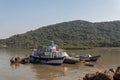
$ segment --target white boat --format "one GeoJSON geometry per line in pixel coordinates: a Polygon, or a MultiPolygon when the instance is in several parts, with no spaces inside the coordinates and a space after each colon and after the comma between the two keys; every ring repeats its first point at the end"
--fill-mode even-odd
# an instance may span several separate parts
{"type": "Polygon", "coordinates": [[[57,65],[61,65],[63,62],[65,58],[66,57],[62,56],[63,49],[62,51],[62,49],[58,49],[56,44],[54,44],[53,40],[52,43],[47,46],[49,47],[42,49],[34,49],[33,48],[32,53],[30,57],[30,62],[33,63],[37,63],[48,64],[57,65]]]}

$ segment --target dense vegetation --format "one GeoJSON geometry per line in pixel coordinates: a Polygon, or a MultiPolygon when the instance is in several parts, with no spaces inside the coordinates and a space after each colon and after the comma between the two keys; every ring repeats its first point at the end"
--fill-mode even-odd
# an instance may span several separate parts
{"type": "Polygon", "coordinates": [[[30,31],[24,34],[18,34],[11,37],[7,39],[1,40],[0,41],[0,46],[6,46],[16,48],[31,48],[44,46],[50,43],[51,39],[52,40],[60,46],[60,47],[65,48],[73,48],[77,49],[81,48],[98,47],[108,47],[106,46],[113,47],[120,47],[120,21],[103,22],[95,23],[89,22],[87,21],[77,20],[75,21],[65,22],[57,24],[46,26],[45,26],[33,31],[30,31]]]}

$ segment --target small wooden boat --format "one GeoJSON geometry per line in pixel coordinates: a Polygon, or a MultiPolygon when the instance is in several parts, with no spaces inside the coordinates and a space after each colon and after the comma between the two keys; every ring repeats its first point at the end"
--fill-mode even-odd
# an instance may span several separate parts
{"type": "Polygon", "coordinates": [[[89,62],[85,62],[85,65],[88,66],[93,67],[94,65],[94,64],[89,62]]]}

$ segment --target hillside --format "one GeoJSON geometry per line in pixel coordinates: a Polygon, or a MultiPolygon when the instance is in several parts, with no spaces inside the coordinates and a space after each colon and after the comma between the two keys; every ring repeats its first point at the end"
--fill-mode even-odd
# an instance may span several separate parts
{"type": "Polygon", "coordinates": [[[20,48],[28,48],[39,47],[47,45],[52,40],[54,40],[60,47],[65,48],[74,48],[91,47],[107,47],[105,46],[114,47],[120,47],[120,21],[102,22],[94,23],[86,21],[78,20],[74,21],[65,22],[61,23],[47,26],[45,26],[33,31],[29,31],[24,34],[18,34],[11,37],[7,39],[1,40],[0,41],[0,45],[5,45],[9,47],[20,48]]]}

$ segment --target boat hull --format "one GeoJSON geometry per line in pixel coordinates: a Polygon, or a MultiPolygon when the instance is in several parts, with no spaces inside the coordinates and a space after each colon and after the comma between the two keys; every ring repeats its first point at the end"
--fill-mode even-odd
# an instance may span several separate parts
{"type": "Polygon", "coordinates": [[[74,64],[80,61],[79,60],[78,58],[69,57],[65,57],[65,59],[63,63],[72,64],[74,64]]]}
{"type": "Polygon", "coordinates": [[[99,58],[100,57],[102,56],[92,56],[94,57],[90,57],[90,61],[97,61],[99,58]]]}
{"type": "Polygon", "coordinates": [[[64,57],[51,58],[44,58],[31,56],[30,58],[30,62],[33,63],[48,64],[55,65],[61,65],[63,63],[64,59],[64,57]]]}

